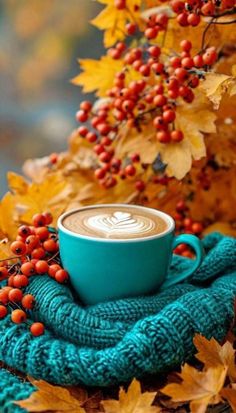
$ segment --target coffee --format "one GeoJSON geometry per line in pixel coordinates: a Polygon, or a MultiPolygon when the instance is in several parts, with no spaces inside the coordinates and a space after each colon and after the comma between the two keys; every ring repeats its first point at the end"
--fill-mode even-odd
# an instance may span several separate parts
{"type": "Polygon", "coordinates": [[[112,206],[106,206],[102,206],[85,208],[67,215],[63,219],[62,224],[65,228],[75,233],[89,237],[95,238],[116,239],[127,239],[144,238],[163,233],[168,229],[169,224],[165,219],[150,210],[141,207],[116,205],[112,206]]]}

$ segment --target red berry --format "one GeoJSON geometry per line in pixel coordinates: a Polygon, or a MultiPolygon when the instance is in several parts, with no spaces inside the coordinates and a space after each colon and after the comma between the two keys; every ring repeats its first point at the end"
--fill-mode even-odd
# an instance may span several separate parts
{"type": "Polygon", "coordinates": [[[164,122],[169,123],[173,122],[175,120],[176,116],[175,111],[173,110],[166,110],[168,111],[164,111],[163,114],[163,118],[164,122]]]}
{"type": "Polygon", "coordinates": [[[96,133],[92,132],[88,132],[86,136],[86,140],[91,143],[95,142],[97,140],[97,136],[96,133]]]}
{"type": "Polygon", "coordinates": [[[168,131],[160,131],[158,132],[157,132],[156,136],[158,141],[162,143],[166,143],[170,142],[170,135],[168,131]]]}
{"type": "Polygon", "coordinates": [[[6,316],[8,312],[6,307],[4,305],[0,305],[0,319],[2,319],[6,316]]]}
{"type": "Polygon", "coordinates": [[[45,241],[44,240],[43,247],[47,252],[54,252],[58,251],[59,247],[58,248],[58,244],[55,240],[51,239],[49,239],[45,241]]]}
{"type": "Polygon", "coordinates": [[[145,190],[145,182],[141,180],[139,180],[135,182],[135,187],[137,191],[142,192],[145,190]]]}
{"type": "Polygon", "coordinates": [[[31,258],[40,259],[44,258],[46,253],[45,254],[45,250],[41,247],[33,249],[31,254],[31,258]]]}
{"type": "Polygon", "coordinates": [[[82,123],[87,121],[88,119],[88,113],[82,110],[78,110],[80,111],[77,111],[76,115],[76,119],[78,122],[82,122],[82,123]]]}
{"type": "Polygon", "coordinates": [[[115,48],[110,48],[108,52],[109,54],[112,58],[112,59],[116,60],[120,59],[121,55],[121,52],[115,48]]]}
{"type": "Polygon", "coordinates": [[[52,223],[53,219],[53,217],[51,213],[49,212],[44,212],[43,215],[44,216],[46,221],[46,225],[48,225],[52,223]]]}
{"type": "Polygon", "coordinates": [[[39,245],[40,241],[38,236],[34,235],[31,235],[26,238],[25,243],[27,247],[27,248],[32,249],[33,249],[39,245]]]}
{"type": "Polygon", "coordinates": [[[28,294],[24,295],[24,296],[21,301],[22,305],[25,309],[32,309],[35,303],[35,299],[33,295],[29,294],[28,294]]]}
{"type": "Polygon", "coordinates": [[[179,89],[171,89],[173,90],[168,90],[168,97],[171,99],[177,99],[179,95],[178,90],[179,89]]]}
{"type": "Polygon", "coordinates": [[[192,225],[191,229],[194,234],[201,234],[202,230],[203,232],[203,227],[202,223],[198,222],[194,222],[192,225]]]}
{"type": "Polygon", "coordinates": [[[114,4],[115,6],[118,10],[122,10],[126,8],[126,0],[114,0],[114,4]]]}
{"type": "Polygon", "coordinates": [[[181,62],[182,67],[184,67],[186,69],[191,69],[193,67],[194,63],[193,59],[190,57],[186,57],[182,59],[181,62]]]}
{"type": "Polygon", "coordinates": [[[184,212],[187,208],[186,204],[185,204],[184,200],[181,200],[177,202],[176,207],[176,211],[179,212],[184,212]]]}
{"type": "Polygon", "coordinates": [[[35,269],[33,264],[31,263],[33,262],[27,262],[23,264],[22,263],[21,270],[22,274],[23,274],[27,276],[29,276],[35,273],[35,269]]]}
{"type": "Polygon", "coordinates": [[[158,107],[161,107],[165,105],[167,101],[166,97],[165,96],[161,94],[157,94],[154,98],[153,101],[154,105],[158,107]]]}
{"type": "Polygon", "coordinates": [[[163,129],[163,127],[165,127],[163,118],[162,116],[158,116],[154,118],[153,123],[154,127],[158,129],[163,129]]]}
{"type": "Polygon", "coordinates": [[[179,68],[175,69],[175,75],[181,82],[187,80],[189,75],[187,71],[183,68],[179,68]]]}
{"type": "Polygon", "coordinates": [[[101,134],[101,135],[105,136],[108,135],[111,130],[110,126],[106,123],[100,123],[99,125],[98,123],[97,129],[101,134]]]}
{"type": "Polygon", "coordinates": [[[37,322],[33,323],[30,327],[30,331],[33,336],[38,337],[36,336],[41,336],[44,332],[45,328],[43,324],[39,322],[37,322]]]}
{"type": "Polygon", "coordinates": [[[106,174],[106,170],[103,168],[97,168],[94,173],[95,177],[98,179],[102,179],[104,178],[106,174]]]}
{"type": "Polygon", "coordinates": [[[173,130],[171,133],[171,140],[175,142],[179,142],[183,140],[184,136],[182,131],[178,130],[173,130]]]}
{"type": "Polygon", "coordinates": [[[19,275],[15,275],[13,281],[13,285],[15,288],[19,288],[26,287],[29,283],[28,277],[27,276],[22,274],[17,274],[19,275]]]}
{"type": "Polygon", "coordinates": [[[180,45],[181,49],[185,52],[189,52],[192,48],[192,43],[188,40],[182,40],[180,43],[180,45]]]}
{"type": "Polygon", "coordinates": [[[150,46],[148,49],[149,54],[153,57],[156,58],[158,58],[160,56],[161,52],[161,51],[160,47],[156,46],[150,46]]]}
{"type": "Polygon", "coordinates": [[[175,57],[170,58],[170,63],[173,68],[177,68],[181,66],[181,61],[180,57],[175,56],[175,57]]]}
{"type": "Polygon", "coordinates": [[[203,60],[204,64],[208,65],[212,65],[217,59],[217,53],[215,48],[213,47],[209,48],[208,48],[205,53],[204,53],[202,57],[203,57],[203,60]]]}
{"type": "Polygon", "coordinates": [[[189,25],[188,20],[188,14],[186,12],[182,12],[184,13],[179,14],[176,19],[177,21],[180,25],[180,26],[185,27],[189,25]]]}
{"type": "Polygon", "coordinates": [[[0,281],[1,281],[7,278],[8,277],[8,273],[7,268],[6,268],[2,266],[1,268],[0,266],[0,281]]]}
{"type": "Polygon", "coordinates": [[[23,292],[19,289],[17,288],[13,288],[12,290],[11,288],[11,292],[10,290],[8,294],[9,300],[10,301],[15,302],[19,302],[21,301],[23,296],[23,292]]]}
{"type": "Polygon", "coordinates": [[[161,94],[163,94],[164,90],[164,88],[162,84],[157,84],[159,85],[155,85],[153,89],[156,95],[161,94]]]}
{"type": "Polygon", "coordinates": [[[49,266],[47,262],[48,261],[43,260],[39,260],[35,265],[35,269],[38,274],[43,274],[48,272],[49,266]]]}
{"type": "Polygon", "coordinates": [[[3,304],[7,304],[9,300],[8,295],[8,291],[4,290],[5,289],[0,289],[0,303],[3,304]]]}
{"type": "Polygon", "coordinates": [[[152,28],[147,28],[144,33],[145,36],[148,40],[155,39],[158,33],[158,28],[156,27],[150,27],[152,28]]]}
{"type": "Polygon", "coordinates": [[[83,126],[80,126],[78,129],[78,134],[83,137],[85,137],[89,131],[87,127],[83,126]]]}
{"type": "Polygon", "coordinates": [[[126,23],[125,30],[126,28],[126,33],[131,36],[132,35],[136,32],[137,27],[136,24],[132,23],[128,23],[127,25],[126,23]]]}
{"type": "Polygon", "coordinates": [[[51,164],[56,164],[58,160],[58,154],[56,153],[51,153],[49,157],[49,160],[51,164]]]}
{"type": "Polygon", "coordinates": [[[136,168],[132,165],[127,165],[125,168],[125,174],[128,176],[134,176],[136,173],[136,168]]]}
{"type": "Polygon", "coordinates": [[[159,74],[163,73],[164,69],[164,64],[160,62],[152,64],[152,70],[155,72],[153,73],[159,74]]]}
{"type": "Polygon", "coordinates": [[[196,88],[199,84],[199,80],[198,76],[192,76],[190,80],[189,85],[191,88],[196,88]]]}
{"type": "Polygon", "coordinates": [[[61,269],[57,271],[55,275],[55,280],[60,283],[63,283],[68,280],[69,276],[68,272],[62,269],[61,269]]]}
{"type": "Polygon", "coordinates": [[[81,101],[80,108],[80,109],[87,112],[91,110],[92,106],[92,103],[88,101],[83,101],[82,103],[81,101]]]}
{"type": "Polygon", "coordinates": [[[180,244],[175,248],[175,252],[178,254],[181,254],[188,249],[188,246],[186,244],[182,243],[180,244]]]}
{"type": "Polygon", "coordinates": [[[57,271],[60,270],[61,270],[61,269],[60,265],[56,264],[53,264],[49,266],[49,268],[48,273],[50,277],[54,278],[57,271]]]}
{"type": "Polygon", "coordinates": [[[46,225],[46,217],[42,214],[35,214],[32,219],[32,224],[33,222],[34,227],[41,227],[46,225]]]}
{"type": "Polygon", "coordinates": [[[191,218],[185,218],[183,222],[185,228],[187,229],[191,229],[192,225],[192,223],[193,223],[191,218]]]}
{"type": "Polygon", "coordinates": [[[190,13],[188,16],[187,20],[190,25],[194,27],[198,25],[199,24],[201,19],[200,17],[201,16],[195,13],[190,13]]]}
{"type": "Polygon", "coordinates": [[[26,245],[21,241],[14,241],[13,243],[12,241],[11,247],[10,245],[11,251],[14,253],[12,254],[18,255],[22,255],[26,253],[26,245]]]}
{"type": "Polygon", "coordinates": [[[178,14],[182,12],[185,8],[185,6],[184,2],[183,2],[179,0],[174,0],[172,1],[171,2],[171,6],[173,11],[178,14]]]}
{"type": "Polygon", "coordinates": [[[98,144],[94,146],[94,152],[98,155],[99,155],[103,152],[104,152],[105,149],[103,145],[99,144],[98,144]]]}
{"type": "Polygon", "coordinates": [[[194,66],[198,68],[201,68],[204,64],[203,60],[202,55],[197,55],[193,57],[194,66]]]}
{"type": "Polygon", "coordinates": [[[140,155],[137,153],[135,153],[131,155],[130,158],[133,163],[141,162],[140,161],[140,155]]]}
{"type": "Polygon", "coordinates": [[[44,227],[37,227],[35,231],[37,236],[39,237],[40,241],[42,241],[46,240],[49,236],[49,232],[46,226],[42,226],[44,227]]]}
{"type": "Polygon", "coordinates": [[[167,27],[166,26],[168,22],[168,16],[164,13],[158,13],[155,19],[156,24],[157,24],[163,27],[167,27]]]}
{"type": "Polygon", "coordinates": [[[139,69],[139,71],[144,77],[148,77],[150,74],[150,66],[147,64],[142,64],[139,69]]]}
{"type": "Polygon", "coordinates": [[[13,310],[11,314],[11,319],[14,323],[19,324],[25,322],[27,317],[25,312],[24,311],[20,309],[15,309],[17,310],[13,310]]]}
{"type": "Polygon", "coordinates": [[[29,226],[23,225],[18,228],[18,232],[19,236],[20,236],[24,239],[25,238],[31,234],[31,230],[30,230],[29,226]]]}
{"type": "Polygon", "coordinates": [[[210,1],[208,1],[208,2],[204,4],[201,8],[201,13],[206,16],[210,16],[214,14],[215,10],[215,5],[210,1]]]}
{"type": "Polygon", "coordinates": [[[14,280],[15,276],[13,275],[12,275],[8,277],[8,286],[13,287],[14,287],[14,280]]]}

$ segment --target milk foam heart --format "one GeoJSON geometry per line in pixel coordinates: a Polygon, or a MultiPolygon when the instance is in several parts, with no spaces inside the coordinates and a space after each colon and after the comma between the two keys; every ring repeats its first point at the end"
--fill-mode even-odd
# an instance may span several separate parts
{"type": "Polygon", "coordinates": [[[68,215],[63,221],[64,226],[73,232],[83,235],[96,238],[119,239],[127,239],[147,237],[164,232],[168,227],[168,223],[158,215],[148,211],[143,212],[143,209],[135,206],[121,206],[118,208],[109,206],[97,207],[89,208],[89,207],[68,215]]]}

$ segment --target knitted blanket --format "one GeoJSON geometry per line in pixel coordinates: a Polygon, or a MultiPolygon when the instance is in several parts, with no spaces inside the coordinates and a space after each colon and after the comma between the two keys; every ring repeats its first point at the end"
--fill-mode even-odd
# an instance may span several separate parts
{"type": "MultiPolygon", "coordinates": [[[[17,325],[12,323],[9,315],[0,321],[0,359],[7,365],[36,378],[40,378],[61,385],[83,384],[101,386],[117,384],[135,377],[139,378],[148,373],[161,372],[175,368],[194,355],[193,336],[198,332],[209,338],[213,336],[219,341],[224,338],[234,319],[234,301],[236,293],[236,239],[214,233],[205,237],[203,241],[207,256],[189,283],[183,283],[151,296],[125,299],[104,303],[85,308],[68,286],[58,284],[46,275],[32,277],[26,292],[34,294],[37,303],[30,317],[42,322],[47,326],[45,334],[39,337],[33,337],[25,324],[17,325]]],[[[32,391],[32,387],[19,381],[4,370],[0,370],[0,383],[4,382],[4,392],[0,391],[0,412],[22,412],[6,407],[10,397],[15,398],[14,394],[23,394],[32,391]]],[[[172,262],[170,272],[174,273],[191,265],[191,260],[174,255],[172,262]]]]}

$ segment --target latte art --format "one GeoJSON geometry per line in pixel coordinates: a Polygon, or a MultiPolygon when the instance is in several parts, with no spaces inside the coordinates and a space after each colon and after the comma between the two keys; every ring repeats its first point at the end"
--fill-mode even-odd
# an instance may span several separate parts
{"type": "Polygon", "coordinates": [[[142,209],[141,207],[129,206],[97,206],[99,207],[85,208],[67,215],[63,220],[63,226],[73,232],[86,236],[95,238],[116,239],[126,239],[143,238],[159,234],[165,231],[168,227],[167,221],[147,209],[142,209]]]}
{"type": "Polygon", "coordinates": [[[84,222],[87,226],[94,230],[97,230],[109,234],[118,234],[122,235],[137,234],[144,234],[155,228],[155,222],[148,218],[140,216],[133,217],[130,213],[118,211],[115,211],[111,216],[107,216],[107,214],[103,214],[92,217],[90,217],[86,220],[84,222]]]}

